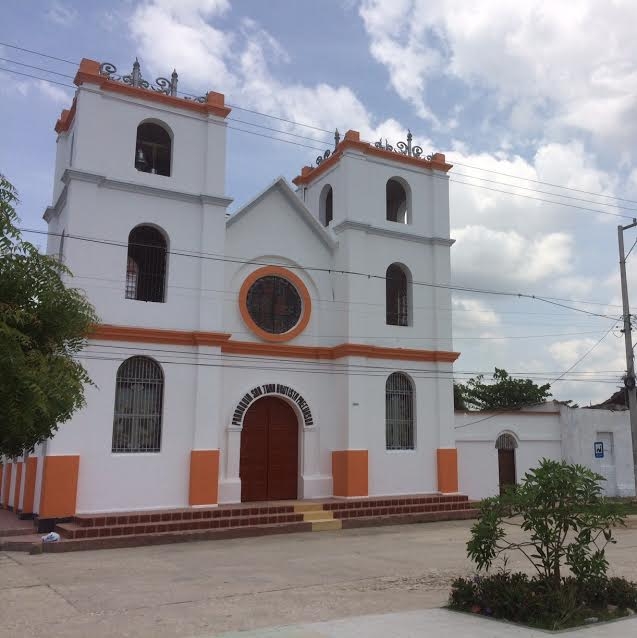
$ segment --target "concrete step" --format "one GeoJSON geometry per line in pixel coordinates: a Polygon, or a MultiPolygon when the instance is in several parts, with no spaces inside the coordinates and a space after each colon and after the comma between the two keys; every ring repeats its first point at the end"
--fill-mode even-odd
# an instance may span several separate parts
{"type": "Polygon", "coordinates": [[[477,518],[479,514],[479,509],[463,509],[457,510],[434,512],[406,513],[382,516],[357,517],[342,519],[342,529],[348,529],[364,527],[395,525],[400,525],[416,523],[423,523],[456,520],[463,520],[477,518]]]}
{"type": "Polygon", "coordinates": [[[316,520],[311,522],[313,532],[319,531],[323,531],[338,530],[342,529],[342,521],[335,519],[325,519],[321,520],[316,520]]]}

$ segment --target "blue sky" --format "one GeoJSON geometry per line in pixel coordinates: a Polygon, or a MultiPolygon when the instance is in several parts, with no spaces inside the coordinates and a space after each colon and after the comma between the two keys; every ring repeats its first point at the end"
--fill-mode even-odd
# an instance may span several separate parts
{"type": "MultiPolygon", "coordinates": [[[[513,3],[507,1],[423,0],[236,0],[126,0],[118,2],[47,0],[41,2],[6,0],[0,32],[1,41],[75,62],[83,57],[112,62],[123,72],[138,55],[146,78],[169,74],[176,66],[182,90],[224,92],[229,103],[328,130],[355,128],[367,139],[402,140],[408,127],[426,150],[445,152],[453,164],[451,191],[454,281],[458,284],[578,300],[569,304],[590,312],[620,316],[615,226],[630,219],[563,206],[567,204],[633,217],[637,201],[637,173],[635,169],[637,46],[632,29],[637,20],[637,3],[587,0],[513,3]]],[[[492,370],[494,366],[555,378],[583,356],[614,323],[610,321],[543,303],[458,293],[454,298],[455,347],[463,353],[456,367],[460,371],[492,370]]],[[[0,114],[3,122],[0,169],[20,189],[20,212],[24,227],[45,229],[41,216],[51,197],[55,140],[53,125],[61,109],[71,104],[72,89],[0,70],[0,114]]],[[[231,129],[229,136],[228,194],[240,205],[280,174],[290,179],[319,153],[313,149],[278,142],[231,129]]],[[[555,397],[587,403],[606,398],[614,388],[623,368],[621,334],[613,329],[567,377],[554,386],[555,397]],[[589,380],[573,382],[574,372],[589,380]]],[[[245,121],[310,138],[286,138],[317,148],[329,148],[330,134],[235,110],[231,126],[279,136],[245,121]]],[[[0,46],[0,66],[67,84],[72,80],[13,63],[30,64],[73,76],[75,66],[0,46]]],[[[637,268],[629,261],[629,277],[637,282],[637,268]]],[[[637,305],[636,285],[630,291],[637,305]]],[[[635,237],[627,232],[628,247],[635,237]]]]}

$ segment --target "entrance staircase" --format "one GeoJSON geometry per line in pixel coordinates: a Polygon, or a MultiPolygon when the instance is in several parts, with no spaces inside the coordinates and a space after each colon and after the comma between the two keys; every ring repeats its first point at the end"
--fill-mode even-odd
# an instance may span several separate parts
{"type": "MultiPolygon", "coordinates": [[[[59,542],[42,544],[42,550],[48,552],[139,546],[198,540],[224,539],[296,532],[337,530],[361,527],[477,518],[476,505],[463,495],[426,494],[395,497],[314,500],[310,501],[286,501],[224,505],[212,508],[190,508],[169,510],[76,515],[70,522],[60,523],[54,529],[62,536],[59,542]]],[[[12,550],[12,538],[0,538],[0,549],[12,550]]],[[[15,538],[13,542],[17,551],[25,550],[24,539],[15,538]]]]}

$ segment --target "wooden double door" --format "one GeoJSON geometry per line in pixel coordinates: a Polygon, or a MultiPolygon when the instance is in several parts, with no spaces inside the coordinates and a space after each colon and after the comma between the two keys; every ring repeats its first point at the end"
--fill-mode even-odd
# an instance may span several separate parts
{"type": "Polygon", "coordinates": [[[296,499],[298,494],[298,419],[290,405],[280,398],[272,397],[265,397],[258,400],[249,408],[244,417],[241,439],[240,460],[241,498],[242,502],[292,499],[296,499]]]}

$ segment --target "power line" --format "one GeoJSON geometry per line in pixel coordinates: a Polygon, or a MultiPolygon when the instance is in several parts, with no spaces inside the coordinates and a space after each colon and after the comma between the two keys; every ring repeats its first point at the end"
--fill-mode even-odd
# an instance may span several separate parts
{"type": "MultiPolygon", "coordinates": [[[[616,321],[616,317],[594,312],[557,302],[541,296],[525,293],[483,289],[474,287],[456,286],[449,284],[436,284],[431,282],[411,281],[412,285],[417,285],[427,287],[473,293],[535,300],[539,301],[592,316],[604,318],[616,321]]],[[[222,256],[210,253],[195,251],[186,251],[167,248],[166,253],[185,257],[240,264],[249,264],[257,266],[267,266],[278,265],[271,262],[262,262],[249,259],[240,259],[222,256]]],[[[292,270],[299,270],[321,272],[330,274],[358,276],[370,279],[387,280],[387,276],[363,272],[332,268],[288,264],[286,267],[292,270]]],[[[86,237],[77,235],[65,234],[65,239],[71,239],[124,248],[134,245],[144,246],[145,244],[126,243],[103,239],[86,237]]],[[[20,231],[50,236],[62,236],[62,234],[25,228],[19,228],[20,231]]]]}
{"type": "MultiPolygon", "coordinates": [[[[499,171],[452,160],[454,164],[475,170],[499,175],[523,181],[540,184],[551,187],[614,200],[637,204],[637,200],[633,200],[605,194],[565,186],[499,171]]],[[[333,131],[312,125],[281,117],[233,104],[227,103],[231,108],[240,110],[293,125],[318,131],[332,135],[333,131]]],[[[79,63],[7,43],[0,42],[0,46],[4,46],[14,49],[76,66],[79,63]]],[[[11,63],[33,68],[40,69],[12,59],[11,63]]],[[[467,177],[484,181],[495,181],[477,176],[465,176],[467,177]]],[[[179,91],[183,96],[196,97],[195,93],[179,91]]],[[[560,197],[569,197],[558,193],[550,193],[543,191],[536,191],[560,197]]],[[[591,202],[599,205],[621,207],[601,202],[591,202]]],[[[293,134],[277,129],[270,129],[285,134],[293,134]]],[[[516,188],[531,190],[524,187],[507,184],[516,188]]],[[[72,75],[58,74],[73,79],[72,75]]],[[[251,125],[266,128],[271,128],[256,124],[251,125]]],[[[57,74],[56,72],[42,69],[44,71],[57,74]]],[[[315,138],[305,137],[310,140],[315,142],[315,138]]],[[[69,85],[65,85],[72,89],[76,87],[69,85]]],[[[11,72],[9,69],[1,69],[11,72]]],[[[304,136],[294,135],[298,137],[304,136]]]]}

